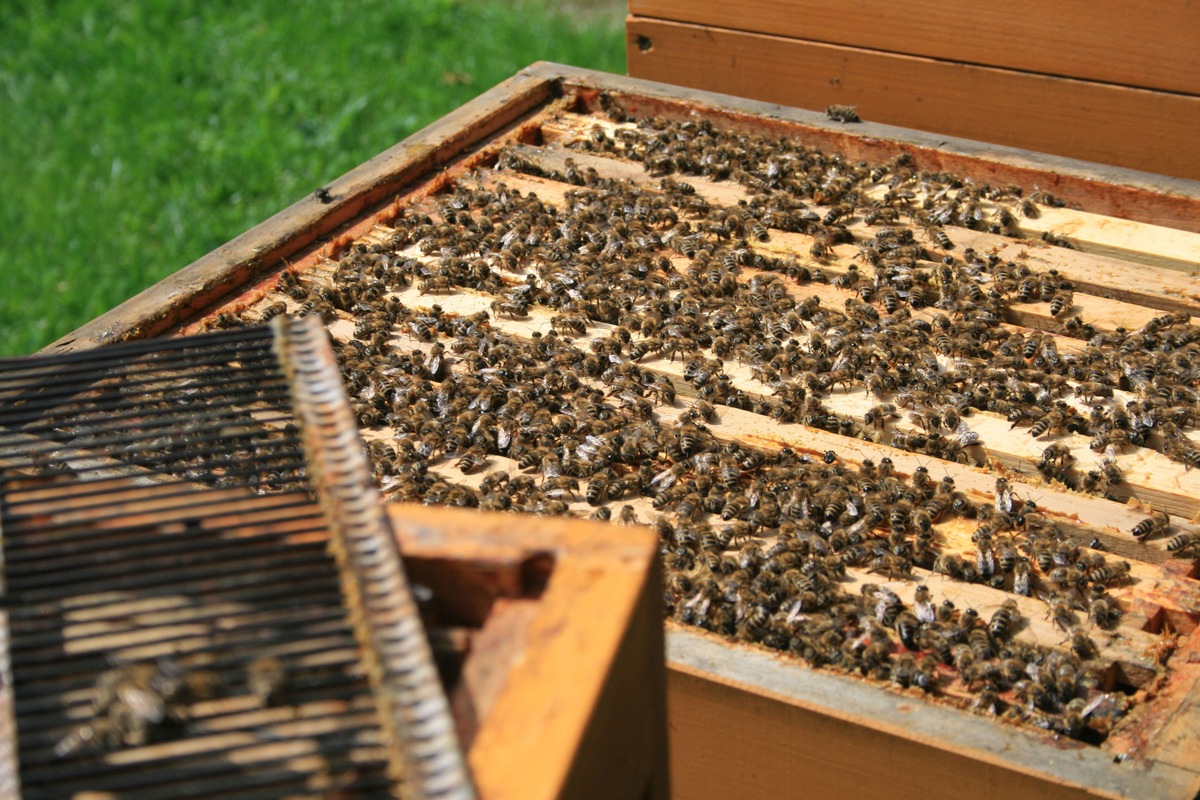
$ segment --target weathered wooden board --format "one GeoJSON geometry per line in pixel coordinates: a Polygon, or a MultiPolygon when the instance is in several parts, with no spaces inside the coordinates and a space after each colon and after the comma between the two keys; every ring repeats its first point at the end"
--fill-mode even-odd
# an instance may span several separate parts
{"type": "MultiPolygon", "coordinates": [[[[661,579],[655,557],[658,542],[651,531],[635,528],[616,532],[583,520],[526,519],[516,531],[509,516],[396,504],[388,510],[405,558],[428,562],[414,571],[417,580],[433,577],[451,595],[462,583],[460,573],[509,569],[521,573],[526,562],[549,561],[549,580],[521,628],[519,651],[509,656],[502,681],[482,710],[484,714],[467,757],[482,798],[500,800],[511,798],[667,798],[663,629],[660,609],[661,579]]],[[[482,651],[475,658],[484,662],[490,654],[482,651]]]]}
{"type": "Polygon", "coordinates": [[[853,796],[880,800],[1004,796],[1039,798],[1088,798],[1187,797],[1196,785],[1195,760],[1143,767],[1133,760],[1115,762],[1111,756],[1091,748],[1035,743],[1011,727],[921,704],[917,697],[864,690],[839,675],[817,672],[798,674],[770,654],[745,652],[708,637],[672,628],[668,633],[669,693],[668,713],[672,734],[672,787],[677,796],[693,798],[801,791],[822,797],[853,796]]]}
{"type": "Polygon", "coordinates": [[[1194,95],[1200,95],[1200,60],[1194,44],[1200,37],[1200,15],[1192,5],[1178,0],[1157,4],[1152,15],[1136,2],[1107,2],[1100,14],[1095,4],[1077,0],[1068,0],[1050,5],[1034,2],[983,2],[960,6],[927,0],[897,4],[871,0],[851,6],[831,0],[752,0],[734,5],[711,0],[630,0],[628,7],[632,15],[890,52],[1194,95]]]}
{"type": "Polygon", "coordinates": [[[1200,123],[1200,95],[1148,90],[955,61],[951,62],[837,44],[643,17],[630,17],[627,23],[627,63],[632,76],[806,108],[823,108],[832,104],[855,106],[865,119],[1090,160],[1193,179],[1200,177],[1200,159],[1190,146],[1191,133],[1200,123]]]}

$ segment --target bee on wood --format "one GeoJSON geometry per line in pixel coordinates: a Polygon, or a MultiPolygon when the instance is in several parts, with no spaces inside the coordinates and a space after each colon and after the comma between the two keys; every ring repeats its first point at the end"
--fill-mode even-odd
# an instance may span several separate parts
{"type": "Polygon", "coordinates": [[[264,655],[257,657],[247,664],[245,671],[246,686],[252,696],[264,707],[279,705],[283,700],[287,679],[286,671],[281,661],[275,656],[264,655]]]}
{"type": "Polygon", "coordinates": [[[1057,317],[1071,308],[1073,303],[1073,292],[1068,289],[1064,289],[1057,292],[1050,297],[1050,312],[1052,316],[1057,317]]]}
{"type": "Polygon", "coordinates": [[[1043,231],[1040,236],[1041,240],[1051,245],[1069,249],[1077,249],[1074,243],[1064,236],[1053,233],[1049,231],[1043,231]]]}
{"type": "Polygon", "coordinates": [[[1113,599],[1106,594],[1102,586],[1093,585],[1088,600],[1088,615],[1093,624],[1103,629],[1108,629],[1116,625],[1122,616],[1122,612],[1113,599]]]}
{"type": "Polygon", "coordinates": [[[287,312],[287,306],[285,302],[279,301],[269,305],[260,313],[259,322],[266,322],[287,312]]]}
{"type": "Polygon", "coordinates": [[[1105,585],[1117,581],[1129,579],[1131,566],[1128,561],[1108,563],[1087,572],[1085,578],[1094,585],[1105,585]]]}
{"type": "Polygon", "coordinates": [[[882,429],[886,424],[887,420],[899,418],[899,413],[896,406],[890,403],[882,403],[874,406],[864,413],[863,420],[866,425],[873,426],[877,429],[882,429]]]}
{"type": "Polygon", "coordinates": [[[1143,542],[1154,536],[1165,535],[1169,532],[1170,524],[1169,516],[1165,512],[1157,511],[1152,511],[1149,517],[1137,523],[1131,532],[1137,540],[1143,542]]]}
{"type": "Polygon", "coordinates": [[[1036,420],[1030,429],[1030,436],[1037,438],[1045,434],[1061,433],[1066,429],[1068,418],[1064,412],[1058,409],[1052,409],[1036,420]]]}
{"type": "Polygon", "coordinates": [[[954,249],[955,245],[943,229],[934,225],[929,230],[929,235],[940,248],[944,251],[948,251],[954,249]]]}
{"type": "Polygon", "coordinates": [[[1018,595],[1027,597],[1032,595],[1031,574],[1031,565],[1027,557],[1021,556],[1015,561],[1013,572],[1013,592],[1018,595]]]}
{"type": "Polygon", "coordinates": [[[826,107],[825,112],[826,117],[834,121],[842,123],[856,123],[861,122],[856,107],[850,106],[833,104],[826,107]]]}
{"type": "Polygon", "coordinates": [[[1047,617],[1051,619],[1055,625],[1065,632],[1071,631],[1075,626],[1075,617],[1069,599],[1065,596],[1053,592],[1049,597],[1045,598],[1047,605],[1047,617]]]}
{"type": "Polygon", "coordinates": [[[1095,643],[1080,626],[1075,626],[1070,629],[1069,634],[1070,648],[1072,653],[1084,660],[1093,659],[1099,657],[1099,649],[1095,643]]]}
{"type": "Polygon", "coordinates": [[[1006,641],[1015,621],[1018,616],[1018,606],[1016,600],[1008,599],[992,616],[988,625],[988,633],[997,641],[1006,641]]]}
{"type": "Polygon", "coordinates": [[[1170,552],[1181,555],[1191,550],[1200,549],[1200,534],[1189,532],[1185,532],[1176,535],[1169,540],[1167,544],[1167,548],[1170,552]]]}
{"type": "Polygon", "coordinates": [[[1007,478],[996,478],[994,494],[994,506],[997,511],[1003,514],[1010,513],[1013,509],[1013,496],[1011,486],[1007,478]]]}
{"type": "Polygon", "coordinates": [[[1164,440],[1163,453],[1173,460],[1185,464],[1185,469],[1189,470],[1194,467],[1200,468],[1200,450],[1190,444],[1190,440],[1181,437],[1164,440]]]}

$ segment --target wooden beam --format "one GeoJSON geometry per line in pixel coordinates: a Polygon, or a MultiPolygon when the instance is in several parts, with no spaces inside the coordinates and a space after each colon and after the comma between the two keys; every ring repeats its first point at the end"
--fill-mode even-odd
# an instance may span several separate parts
{"type": "MultiPolygon", "coordinates": [[[[1071,209],[1039,207],[1041,216],[1031,219],[1016,212],[1018,230],[1028,233],[1030,240],[951,226],[943,228],[958,248],[971,247],[982,253],[992,253],[1042,269],[1056,269],[1086,293],[1152,309],[1200,313],[1197,276],[1200,272],[1200,234],[1071,209]],[[1072,240],[1078,249],[1056,247],[1039,240],[1044,231],[1072,240]]],[[[531,161],[561,172],[567,158],[606,177],[654,181],[641,164],[575,150],[562,151],[552,146],[545,148],[523,148],[531,161]]],[[[551,145],[564,145],[583,140],[595,122],[580,114],[562,114],[540,128],[551,145]]],[[[683,176],[701,197],[717,205],[732,206],[751,197],[751,193],[733,181],[714,182],[699,176],[683,176]]],[[[852,218],[847,225],[856,235],[870,239],[875,229],[852,218]]],[[[913,231],[919,239],[936,252],[937,244],[918,226],[913,231]]],[[[806,252],[812,238],[795,238],[797,252],[806,252]]],[[[630,125],[604,124],[603,129],[616,130],[630,125]]],[[[788,233],[776,232],[772,237],[787,241],[788,233]]],[[[852,258],[853,248],[845,247],[838,251],[852,258]]],[[[815,212],[824,214],[829,207],[814,205],[815,212]]],[[[876,187],[875,194],[882,196],[885,187],[876,187]]]]}
{"type": "Polygon", "coordinates": [[[551,557],[554,566],[533,618],[525,625],[528,645],[512,665],[467,756],[481,796],[490,800],[578,797],[666,800],[667,780],[661,768],[666,753],[661,580],[657,565],[657,535],[641,527],[621,530],[581,520],[524,518],[517,534],[510,515],[392,503],[387,510],[406,558],[450,559],[471,563],[516,563],[538,554],[551,557]]]}
{"type": "Polygon", "coordinates": [[[734,5],[713,0],[629,0],[630,15],[859,47],[903,54],[1196,95],[1200,93],[1200,59],[1194,44],[1200,40],[1200,15],[1187,1],[1173,0],[1156,5],[1154,14],[1148,15],[1134,2],[1107,3],[1101,15],[1087,0],[1067,0],[1050,5],[1020,0],[1008,3],[989,2],[958,6],[927,0],[899,4],[870,0],[850,6],[830,0],[753,0],[734,5]]]}
{"type": "Polygon", "coordinates": [[[630,16],[627,22],[627,58],[630,75],[788,105],[820,109],[832,104],[855,105],[863,118],[1002,144],[1195,179],[1200,177],[1200,157],[1192,146],[1193,133],[1200,125],[1200,97],[1139,89],[874,51],[858,48],[630,16]]]}

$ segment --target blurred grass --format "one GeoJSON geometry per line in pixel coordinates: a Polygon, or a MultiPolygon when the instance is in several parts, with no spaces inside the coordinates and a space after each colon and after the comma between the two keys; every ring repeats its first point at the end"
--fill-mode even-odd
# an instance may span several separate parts
{"type": "Polygon", "coordinates": [[[472,0],[362,0],[348,4],[309,0],[263,0],[250,4],[221,0],[99,2],[92,0],[33,1],[11,6],[0,29],[0,286],[0,355],[31,353],[196,259],[538,59],[620,73],[625,71],[621,4],[603,0],[570,5],[472,0]]]}

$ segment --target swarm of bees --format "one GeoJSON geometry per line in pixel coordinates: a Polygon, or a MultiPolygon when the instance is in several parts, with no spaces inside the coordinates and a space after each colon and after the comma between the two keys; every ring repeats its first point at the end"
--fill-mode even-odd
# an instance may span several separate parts
{"type": "MultiPolygon", "coordinates": [[[[55,755],[62,758],[94,751],[138,747],[154,742],[173,739],[185,732],[192,719],[192,704],[222,696],[232,690],[217,672],[203,668],[187,668],[168,657],[155,660],[120,664],[100,673],[92,689],[89,718],[73,727],[55,746],[55,755]]],[[[261,656],[250,662],[245,671],[246,690],[262,706],[278,704],[285,687],[286,675],[282,663],[274,656],[261,656]]]]}
{"type": "MultiPolygon", "coordinates": [[[[859,163],[784,140],[720,132],[704,119],[645,121],[592,131],[570,147],[642,164],[651,179],[638,183],[607,178],[568,159],[559,172],[514,151],[501,151],[493,178],[456,183],[431,200],[401,208],[385,237],[353,244],[329,268],[329,282],[284,271],[277,287],[292,312],[354,321],[353,335],[335,345],[360,426],[389,435],[370,437],[368,448],[379,485],[387,499],[549,515],[586,513],[597,519],[652,524],[659,532],[667,573],[666,610],[683,623],[794,654],[805,661],[936,695],[954,688],[974,694],[973,709],[1080,738],[1105,728],[1124,708],[1100,687],[1099,635],[1119,622],[1123,609],[1107,588],[1129,578],[1129,565],[1079,545],[1002,479],[987,502],[922,469],[903,476],[887,458],[848,467],[837,455],[755,450],[713,432],[722,408],[740,409],[957,463],[983,463],[972,415],[998,415],[1046,444],[1035,467],[1049,481],[1111,497],[1121,497],[1122,476],[1114,455],[1127,446],[1153,447],[1188,468],[1200,465],[1200,454],[1189,436],[1200,401],[1200,330],[1186,314],[1164,314],[1138,329],[1102,333],[1072,313],[1074,286],[1062,275],[955,245],[947,225],[1014,236],[1016,217],[1034,217],[1056,198],[919,170],[907,154],[879,164],[859,163]],[[1064,642],[1033,644],[1016,636],[1024,624],[1015,602],[995,609],[955,608],[922,583],[909,603],[884,584],[922,573],[1042,599],[1064,642]],[[504,174],[534,175],[571,185],[561,206],[504,185],[504,174]],[[1005,324],[1017,303],[1044,303],[1059,327],[1053,333],[1015,330],[1005,324]],[[711,205],[687,180],[736,182],[750,194],[736,208],[711,205]],[[955,519],[975,527],[972,553],[947,553],[934,526],[955,519]],[[836,392],[863,389],[877,403],[860,417],[837,413],[825,401],[836,392]],[[445,312],[439,298],[460,293],[490,296],[490,310],[467,314],[445,312]],[[762,247],[776,230],[807,235],[812,247],[786,256],[762,247]],[[1092,468],[1057,440],[1084,434],[1102,459],[1092,468]],[[536,314],[547,323],[532,335],[505,334],[500,323],[536,314]],[[847,293],[840,307],[792,290],[822,283],[847,293]],[[830,256],[844,244],[856,248],[855,264],[833,275],[830,256]],[[856,592],[843,589],[848,568],[878,576],[856,592]],[[750,392],[727,374],[733,363],[748,368],[758,385],[750,392]],[[663,361],[682,365],[678,380],[653,367],[663,361]],[[396,298],[411,286],[423,296],[420,306],[396,298]],[[478,480],[457,482],[440,464],[478,480]]],[[[1165,514],[1132,531],[1140,539],[1171,535],[1165,514]]],[[[1170,539],[1170,550],[1185,554],[1200,549],[1190,533],[1170,539]]]]}

